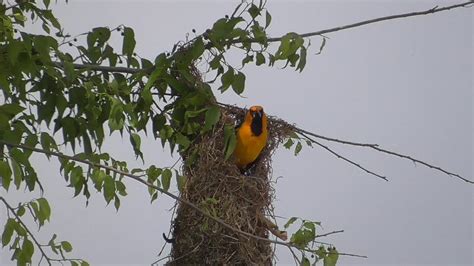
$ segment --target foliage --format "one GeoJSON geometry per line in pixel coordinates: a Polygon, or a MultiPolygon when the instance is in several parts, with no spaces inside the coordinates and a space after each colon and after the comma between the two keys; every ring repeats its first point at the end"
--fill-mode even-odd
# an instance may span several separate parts
{"type": "MultiPolygon", "coordinates": [[[[213,128],[220,118],[220,112],[216,105],[212,84],[219,80],[218,91],[226,92],[230,87],[235,94],[244,93],[246,77],[241,68],[250,63],[272,66],[280,62],[299,71],[304,69],[308,43],[296,33],[288,33],[282,38],[276,51],[270,51],[266,30],[271,22],[271,16],[262,3],[241,3],[231,15],[218,19],[210,29],[186,42],[177,43],[170,52],[162,52],[153,59],[143,58],[137,55],[133,29],[126,26],[114,28],[98,27],[76,37],[67,34],[50,8],[50,1],[17,1],[15,5],[0,4],[0,83],[2,102],[0,106],[0,172],[2,188],[6,190],[26,188],[30,192],[43,192],[41,180],[31,162],[32,153],[38,152],[59,160],[63,177],[75,196],[81,195],[88,200],[93,190],[102,193],[107,204],[113,202],[116,209],[127,192],[122,173],[145,174],[148,183],[168,191],[173,176],[181,188],[186,178],[173,169],[152,165],[144,169],[128,169],[126,162],[117,160],[101,149],[107,135],[118,132],[123,138],[128,139],[137,158],[144,159],[141,150],[141,136],[150,132],[173,152],[183,153],[197,137],[213,128]],[[231,66],[226,60],[226,54],[232,48],[244,52],[241,67],[231,66]],[[213,80],[203,81],[195,65],[206,58],[208,68],[204,71],[215,74],[213,80]],[[41,24],[42,34],[33,34],[28,30],[32,23],[41,24]],[[122,45],[116,48],[110,41],[113,34],[122,36],[122,45]],[[74,157],[58,156],[67,146],[74,150],[74,157]],[[106,72],[98,66],[109,67],[106,72]],[[106,165],[111,168],[103,168],[98,165],[106,165]],[[85,166],[84,161],[92,163],[85,166]]],[[[43,197],[8,209],[9,218],[5,222],[1,243],[13,250],[12,259],[22,265],[31,262],[36,247],[48,248],[59,257],[55,259],[42,253],[41,257],[49,261],[67,260],[64,255],[73,249],[69,242],[56,240],[55,234],[47,244],[32,243],[32,236],[22,222],[27,209],[40,228],[51,218],[51,209],[47,200],[43,197]]],[[[230,156],[235,145],[235,135],[230,124],[226,131],[226,157],[230,156]]],[[[291,239],[296,246],[304,247],[309,239],[315,237],[314,230],[310,238],[300,229],[303,239],[297,233],[291,239]]],[[[69,260],[72,265],[88,265],[84,260],[69,260]]],[[[158,197],[158,191],[149,189],[152,202],[158,197]]],[[[299,141],[295,149],[295,155],[302,149],[299,141]]],[[[293,143],[291,138],[286,146],[293,143]]]]}

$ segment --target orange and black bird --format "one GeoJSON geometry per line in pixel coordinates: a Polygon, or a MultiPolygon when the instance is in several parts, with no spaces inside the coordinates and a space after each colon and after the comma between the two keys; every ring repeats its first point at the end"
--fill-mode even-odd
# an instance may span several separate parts
{"type": "Polygon", "coordinates": [[[234,153],[235,162],[239,169],[244,173],[251,168],[259,156],[266,144],[268,137],[267,118],[262,107],[260,106],[252,106],[246,114],[243,122],[237,129],[236,135],[237,139],[237,143],[233,155],[234,153]]]}

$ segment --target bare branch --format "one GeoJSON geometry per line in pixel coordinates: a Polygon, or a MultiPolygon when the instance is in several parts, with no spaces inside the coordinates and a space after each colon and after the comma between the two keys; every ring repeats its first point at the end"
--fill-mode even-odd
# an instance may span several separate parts
{"type": "Polygon", "coordinates": [[[373,175],[386,181],[388,181],[387,177],[381,175],[369,170],[357,163],[337,153],[328,147],[315,140],[311,138],[305,134],[303,133],[299,133],[313,143],[316,144],[321,147],[328,151],[332,154],[341,159],[361,169],[369,174],[373,175]]]}
{"type": "Polygon", "coordinates": [[[421,164],[429,168],[437,170],[450,176],[455,177],[464,181],[470,184],[474,184],[474,181],[465,178],[460,175],[446,170],[440,167],[426,162],[412,157],[411,156],[395,152],[382,148],[376,144],[368,144],[348,141],[335,138],[326,137],[321,135],[310,132],[299,128],[295,126],[293,126],[294,131],[299,134],[303,136],[312,142],[317,144],[321,146],[320,144],[313,139],[308,137],[308,135],[313,137],[318,138],[329,141],[343,144],[348,145],[364,147],[376,150],[377,151],[394,156],[412,161],[412,162],[421,164]]]}
{"type": "MultiPolygon", "coordinates": [[[[224,227],[241,235],[249,237],[259,241],[263,241],[280,245],[290,247],[294,247],[309,252],[315,252],[312,250],[299,248],[292,243],[279,241],[257,236],[233,227],[221,219],[201,210],[198,206],[155,185],[133,174],[117,169],[113,167],[96,163],[83,159],[57,152],[52,151],[48,151],[41,149],[20,144],[14,144],[0,140],[0,143],[10,147],[20,148],[47,155],[54,156],[59,158],[71,160],[85,164],[90,166],[109,170],[116,173],[134,180],[158,191],[181,203],[182,203],[193,209],[205,217],[210,219],[224,227]]],[[[347,253],[339,253],[339,255],[351,256],[355,257],[368,258],[365,256],[347,253]]]]}
{"type": "MultiPolygon", "coordinates": [[[[430,9],[424,11],[420,11],[400,14],[387,16],[368,20],[346,25],[318,31],[300,34],[298,34],[302,37],[306,37],[319,36],[325,34],[344,30],[384,21],[397,19],[410,17],[423,15],[427,15],[449,10],[462,7],[470,7],[474,2],[473,0],[465,2],[448,6],[440,7],[436,6],[430,9]]],[[[267,42],[276,42],[281,41],[282,37],[269,38],[267,42]]]]}
{"type": "Polygon", "coordinates": [[[345,231],[343,230],[336,230],[338,231],[333,231],[328,233],[317,235],[315,238],[323,237],[328,236],[333,234],[342,233],[345,231]]]}
{"type": "Polygon", "coordinates": [[[379,144],[362,143],[344,140],[328,137],[314,133],[310,132],[295,126],[292,126],[295,132],[302,134],[310,135],[311,136],[329,141],[336,142],[349,145],[365,147],[377,147],[378,145],[379,144]]]}
{"type": "Polygon", "coordinates": [[[468,179],[463,177],[458,174],[447,171],[442,168],[425,162],[414,158],[407,155],[402,154],[391,151],[379,147],[373,146],[375,147],[371,147],[371,148],[381,152],[395,156],[406,159],[411,160],[412,162],[421,164],[429,168],[431,168],[442,172],[450,176],[452,176],[462,180],[470,184],[474,184],[474,181],[468,179]]]}

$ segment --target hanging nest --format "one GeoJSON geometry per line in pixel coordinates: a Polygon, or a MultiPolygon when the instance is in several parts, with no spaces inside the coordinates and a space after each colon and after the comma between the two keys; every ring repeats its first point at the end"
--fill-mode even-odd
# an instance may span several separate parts
{"type": "MultiPolygon", "coordinates": [[[[244,116],[245,110],[236,107],[229,106],[221,108],[221,118],[213,130],[202,136],[193,143],[187,154],[198,154],[191,164],[190,158],[183,155],[184,165],[182,171],[187,178],[187,182],[182,190],[181,197],[193,203],[210,214],[221,219],[233,227],[260,237],[269,238],[269,232],[275,230],[269,221],[266,217],[273,218],[272,203],[274,196],[271,177],[272,176],[271,157],[276,148],[291,132],[291,127],[284,122],[269,118],[269,139],[266,147],[262,152],[256,165],[254,173],[248,176],[242,174],[231,159],[224,161],[224,125],[233,125],[244,116]]],[[[248,264],[271,265],[273,258],[273,250],[269,242],[254,239],[243,235],[226,228],[212,220],[205,217],[185,204],[179,204],[173,226],[173,243],[170,265],[207,264],[248,264]]]]}

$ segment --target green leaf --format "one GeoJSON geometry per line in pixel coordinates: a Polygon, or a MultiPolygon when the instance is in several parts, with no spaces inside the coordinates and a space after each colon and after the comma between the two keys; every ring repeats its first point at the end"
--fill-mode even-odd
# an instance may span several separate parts
{"type": "Polygon", "coordinates": [[[29,165],[29,162],[27,157],[22,151],[17,148],[13,148],[10,152],[11,157],[18,163],[24,165],[29,165]]]}
{"type": "Polygon", "coordinates": [[[253,20],[254,19],[259,15],[260,15],[260,9],[254,4],[253,3],[249,9],[248,8],[248,12],[251,16],[253,20]]]}
{"type": "Polygon", "coordinates": [[[61,26],[60,24],[54,15],[53,16],[52,10],[47,9],[42,11],[44,16],[57,30],[61,30],[61,26]]]}
{"type": "Polygon", "coordinates": [[[319,258],[320,259],[324,259],[327,255],[327,253],[324,246],[322,245],[318,248],[319,249],[315,251],[315,253],[319,258]]]}
{"type": "Polygon", "coordinates": [[[294,141],[290,138],[289,138],[284,145],[284,146],[286,149],[290,149],[291,147],[294,143],[294,141]]]}
{"type": "Polygon", "coordinates": [[[285,222],[284,228],[286,229],[294,223],[298,218],[296,217],[291,217],[287,222],[286,224],[285,222]]]}
{"type": "Polygon", "coordinates": [[[234,79],[234,71],[233,69],[229,67],[229,68],[221,77],[222,86],[218,89],[222,92],[226,91],[232,84],[234,79]]]}
{"type": "Polygon", "coordinates": [[[197,59],[202,55],[205,50],[205,46],[202,37],[199,37],[194,41],[191,52],[192,54],[193,59],[197,59]]]}
{"type": "Polygon", "coordinates": [[[104,181],[104,186],[103,184],[104,192],[103,190],[105,201],[106,199],[107,204],[114,198],[115,194],[115,184],[114,180],[110,175],[106,175],[104,181]]]}
{"type": "Polygon", "coordinates": [[[27,238],[26,237],[23,241],[22,250],[21,254],[22,258],[25,262],[30,262],[31,264],[31,259],[34,252],[34,246],[32,242],[27,238]]]}
{"type": "Polygon", "coordinates": [[[243,66],[248,63],[252,61],[253,61],[254,57],[253,55],[247,55],[242,61],[242,66],[243,66]]]}
{"type": "Polygon", "coordinates": [[[175,138],[176,144],[180,145],[180,147],[182,150],[186,150],[189,146],[191,143],[191,141],[187,137],[182,134],[178,132],[175,136],[177,137],[175,138]]]}
{"type": "Polygon", "coordinates": [[[131,133],[130,136],[130,141],[131,143],[136,156],[140,156],[143,160],[143,155],[141,151],[141,139],[139,135],[135,133],[131,133]]]}
{"type": "Polygon", "coordinates": [[[244,91],[245,85],[245,79],[246,79],[245,75],[241,72],[239,71],[237,75],[235,75],[232,83],[232,87],[235,93],[236,93],[239,95],[244,91]]]}
{"type": "Polygon", "coordinates": [[[327,255],[324,259],[323,264],[325,266],[336,266],[336,264],[338,260],[339,254],[336,249],[335,247],[331,248],[328,248],[328,252],[329,251],[327,255]]]}
{"type": "MultiPolygon", "coordinates": [[[[32,135],[28,135],[25,140],[25,145],[28,147],[35,148],[38,143],[38,137],[34,134],[30,134],[32,135]]],[[[24,154],[28,157],[32,154],[32,151],[28,149],[23,149],[24,154]]]]}
{"type": "Polygon", "coordinates": [[[12,118],[26,109],[18,104],[2,104],[4,105],[0,105],[0,113],[1,113],[8,115],[11,119],[12,118]]]}
{"type": "Polygon", "coordinates": [[[94,188],[95,187],[97,191],[101,191],[106,174],[105,172],[97,169],[94,169],[90,177],[94,184],[94,188]]]}
{"type": "Polygon", "coordinates": [[[157,190],[153,190],[149,192],[152,194],[150,203],[154,203],[152,202],[155,201],[157,199],[158,195],[159,194],[155,191],[157,190]]]}
{"type": "Polygon", "coordinates": [[[276,53],[275,54],[275,60],[279,60],[288,59],[292,56],[296,56],[295,52],[303,45],[304,41],[304,40],[301,36],[296,33],[292,32],[290,32],[283,36],[281,40],[280,45],[276,53]]]}
{"type": "Polygon", "coordinates": [[[161,180],[163,187],[164,190],[167,192],[170,186],[170,182],[172,175],[172,173],[170,169],[166,168],[167,169],[164,169],[161,175],[161,180]]]}
{"type": "Polygon", "coordinates": [[[114,197],[114,206],[116,209],[118,211],[120,207],[121,201],[120,203],[120,199],[116,194],[114,197]]]}
{"type": "Polygon", "coordinates": [[[42,218],[43,216],[43,220],[50,220],[51,210],[50,206],[48,202],[45,198],[39,198],[37,201],[39,205],[39,208],[42,218]]]}
{"type": "Polygon", "coordinates": [[[62,241],[61,244],[62,249],[66,252],[68,252],[68,253],[72,251],[72,249],[73,249],[71,244],[67,241],[62,241]]]}
{"type": "Polygon", "coordinates": [[[14,178],[14,183],[17,189],[19,188],[23,179],[23,173],[20,166],[15,160],[11,160],[11,166],[14,178]]]}
{"type": "Polygon", "coordinates": [[[27,236],[27,232],[21,223],[17,222],[13,224],[15,228],[16,233],[20,236],[25,237],[27,236]]]}
{"type": "Polygon", "coordinates": [[[125,196],[127,195],[126,188],[125,184],[124,183],[120,181],[116,181],[115,183],[117,191],[118,191],[121,196],[125,196]]]}
{"type": "Polygon", "coordinates": [[[294,151],[294,155],[297,156],[301,150],[302,149],[302,145],[301,142],[298,142],[296,146],[294,151]]]}
{"type": "Polygon", "coordinates": [[[18,208],[17,213],[17,215],[21,217],[22,216],[23,216],[26,211],[25,207],[22,205],[21,204],[18,208]]]}
{"type": "Polygon", "coordinates": [[[290,241],[292,243],[296,246],[300,248],[303,248],[307,246],[310,242],[314,241],[315,235],[316,237],[315,223],[313,222],[308,221],[304,221],[303,224],[300,229],[291,236],[290,241]]]}
{"type": "Polygon", "coordinates": [[[7,221],[6,225],[4,226],[4,230],[2,234],[2,245],[3,247],[7,245],[11,240],[11,238],[13,234],[15,228],[16,220],[9,218],[7,221]]]}
{"type": "Polygon", "coordinates": [[[209,66],[214,70],[220,67],[221,65],[220,63],[222,59],[222,55],[217,55],[209,62],[209,66]]]}
{"type": "Polygon", "coordinates": [[[149,91],[152,86],[153,86],[155,82],[160,76],[162,72],[163,68],[158,68],[158,67],[154,69],[154,70],[149,77],[145,86],[143,89],[145,91],[149,91]]]}
{"type": "Polygon", "coordinates": [[[123,36],[124,36],[123,40],[122,53],[130,57],[132,56],[136,45],[135,37],[133,29],[128,27],[124,27],[123,32],[123,36]]]}
{"type": "Polygon", "coordinates": [[[311,265],[309,259],[304,256],[303,257],[301,261],[301,264],[299,265],[304,266],[309,266],[311,265]]]}
{"type": "Polygon", "coordinates": [[[0,175],[2,179],[1,182],[1,184],[5,189],[7,192],[10,185],[12,178],[12,172],[9,165],[6,161],[0,161],[0,175]]]}
{"type": "Polygon", "coordinates": [[[208,109],[207,110],[205,116],[205,124],[204,128],[206,131],[210,129],[219,121],[221,113],[220,112],[220,108],[216,106],[212,106],[208,109]]]}
{"type": "Polygon", "coordinates": [[[105,27],[98,27],[93,29],[94,37],[99,46],[104,46],[105,44],[109,39],[111,35],[111,33],[109,29],[105,27]]]}
{"type": "Polygon", "coordinates": [[[303,45],[300,49],[300,53],[299,62],[296,68],[296,70],[299,70],[301,72],[304,68],[306,64],[306,60],[307,52],[306,48],[303,45]]]}
{"type": "Polygon", "coordinates": [[[176,177],[177,182],[177,186],[179,191],[182,192],[186,183],[187,178],[186,177],[186,176],[181,175],[177,175],[177,179],[176,177]]]}
{"type": "Polygon", "coordinates": [[[256,65],[259,66],[263,64],[265,64],[265,58],[263,54],[259,52],[258,54],[257,52],[256,59],[256,65]]]}
{"type": "Polygon", "coordinates": [[[231,155],[232,155],[235,148],[237,142],[234,127],[231,125],[225,125],[224,130],[224,142],[225,148],[224,152],[225,156],[225,160],[229,159],[231,155]]]}
{"type": "Polygon", "coordinates": [[[268,28],[269,24],[270,25],[272,18],[269,12],[267,11],[266,10],[266,15],[265,19],[266,23],[265,24],[265,28],[268,28]]]}
{"type": "Polygon", "coordinates": [[[157,181],[158,176],[160,176],[162,172],[162,169],[158,168],[157,168],[153,165],[152,164],[146,171],[147,176],[150,183],[155,183],[153,182],[157,181]]]}

